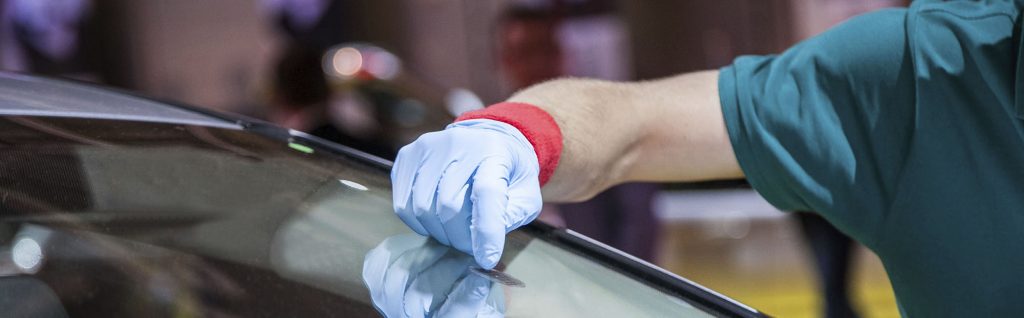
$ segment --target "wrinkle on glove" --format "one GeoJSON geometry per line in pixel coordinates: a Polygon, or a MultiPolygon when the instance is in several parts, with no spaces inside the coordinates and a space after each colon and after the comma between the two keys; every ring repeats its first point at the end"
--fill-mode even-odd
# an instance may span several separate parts
{"type": "Polygon", "coordinates": [[[475,119],[452,123],[443,131],[425,134],[400,150],[391,173],[394,209],[398,217],[417,233],[432,237],[442,244],[472,255],[479,267],[492,270],[501,258],[507,233],[534,220],[540,213],[542,202],[539,178],[540,167],[533,146],[519,130],[509,124],[489,119],[475,119]]]}

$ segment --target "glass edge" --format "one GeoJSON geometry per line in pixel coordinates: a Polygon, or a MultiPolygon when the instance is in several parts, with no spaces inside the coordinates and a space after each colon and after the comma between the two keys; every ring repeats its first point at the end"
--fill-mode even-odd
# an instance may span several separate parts
{"type": "Polygon", "coordinates": [[[676,295],[691,304],[718,317],[770,317],[753,308],[728,297],[647,262],[625,253],[571,230],[559,228],[539,222],[533,222],[522,228],[539,239],[582,254],[640,281],[665,292],[676,295]]]}

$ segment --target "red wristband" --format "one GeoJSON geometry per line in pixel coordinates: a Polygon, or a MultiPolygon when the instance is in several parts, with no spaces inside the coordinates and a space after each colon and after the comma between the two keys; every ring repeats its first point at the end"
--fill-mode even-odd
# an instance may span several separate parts
{"type": "Polygon", "coordinates": [[[506,123],[518,129],[534,147],[540,167],[539,180],[541,186],[547,183],[557,167],[563,147],[561,131],[554,119],[545,111],[535,106],[524,103],[503,102],[488,107],[484,109],[467,112],[458,117],[455,122],[473,119],[489,119],[506,123]]]}

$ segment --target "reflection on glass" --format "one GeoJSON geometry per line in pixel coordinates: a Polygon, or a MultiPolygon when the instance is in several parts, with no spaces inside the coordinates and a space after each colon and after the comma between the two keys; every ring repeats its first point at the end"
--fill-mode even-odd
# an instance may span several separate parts
{"type": "Polygon", "coordinates": [[[500,285],[492,290],[492,281],[470,270],[476,264],[471,256],[419,235],[403,234],[388,238],[366,255],[362,275],[375,307],[387,317],[504,317],[504,299],[500,285]]]}
{"type": "Polygon", "coordinates": [[[368,189],[367,187],[359,183],[353,181],[342,179],[339,182],[347,186],[357,190],[363,191],[367,191],[368,189]]]}
{"type": "Polygon", "coordinates": [[[389,237],[367,254],[363,266],[363,279],[370,291],[371,298],[376,308],[387,317],[500,317],[505,315],[527,317],[630,317],[634,316],[669,317],[712,317],[706,313],[677,298],[654,289],[608,268],[586,260],[580,256],[520,232],[510,235],[506,252],[499,267],[506,274],[523,282],[525,287],[517,288],[494,283],[473,271],[475,264],[471,256],[416,234],[403,234],[389,237]],[[460,310],[459,314],[452,314],[452,308],[460,310]]]}
{"type": "Polygon", "coordinates": [[[18,229],[17,233],[13,238],[13,244],[10,245],[9,253],[10,257],[9,260],[3,260],[3,263],[13,264],[13,268],[7,266],[9,270],[0,270],[0,272],[6,273],[0,275],[21,274],[35,274],[40,270],[46,257],[44,252],[44,248],[52,232],[44,227],[33,225],[27,225],[18,229]]]}
{"type": "Polygon", "coordinates": [[[43,258],[41,246],[34,239],[27,237],[18,240],[13,247],[11,253],[13,263],[26,273],[32,273],[36,271],[41,263],[43,258]]]}

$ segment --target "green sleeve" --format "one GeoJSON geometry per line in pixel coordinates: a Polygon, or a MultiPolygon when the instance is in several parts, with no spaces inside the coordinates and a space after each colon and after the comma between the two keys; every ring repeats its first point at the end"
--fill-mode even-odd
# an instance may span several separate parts
{"type": "Polygon", "coordinates": [[[784,211],[817,211],[845,232],[864,242],[872,235],[871,230],[884,216],[906,154],[905,147],[913,132],[914,82],[905,29],[905,10],[893,9],[862,15],[797,45],[778,56],[746,56],[737,58],[733,65],[720,69],[719,92],[729,135],[739,163],[752,186],[773,205],[784,211]]]}

